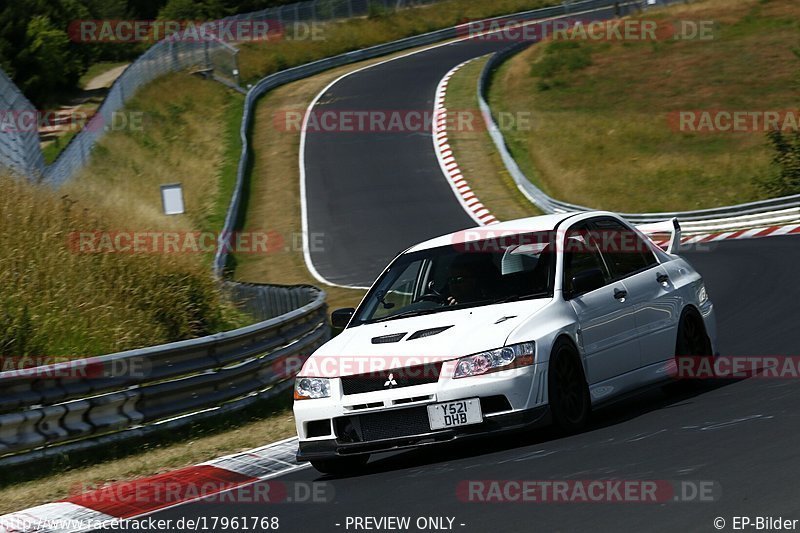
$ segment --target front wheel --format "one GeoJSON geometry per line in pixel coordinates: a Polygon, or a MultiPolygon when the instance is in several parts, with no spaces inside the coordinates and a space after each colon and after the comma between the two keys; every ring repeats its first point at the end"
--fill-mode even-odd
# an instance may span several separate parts
{"type": "Polygon", "coordinates": [[[312,466],[321,473],[339,476],[344,476],[358,474],[362,470],[369,460],[369,454],[365,454],[349,457],[328,459],[322,460],[314,460],[310,461],[312,466]]]}
{"type": "Polygon", "coordinates": [[[706,333],[705,326],[702,318],[698,312],[691,308],[687,308],[680,319],[677,333],[676,348],[676,357],[687,356],[696,357],[713,356],[712,352],[711,344],[706,333]]]}
{"type": "Polygon", "coordinates": [[[674,361],[675,365],[675,377],[685,383],[694,383],[701,377],[706,378],[714,376],[706,375],[704,368],[714,368],[713,361],[712,346],[706,331],[704,322],[699,312],[692,308],[686,308],[683,313],[678,324],[674,361]]]}
{"type": "Polygon", "coordinates": [[[548,380],[548,395],[550,408],[554,423],[561,429],[571,433],[579,430],[584,427],[588,420],[591,409],[591,405],[588,388],[578,353],[572,345],[565,340],[561,339],[556,342],[553,348],[549,365],[548,380]]]}

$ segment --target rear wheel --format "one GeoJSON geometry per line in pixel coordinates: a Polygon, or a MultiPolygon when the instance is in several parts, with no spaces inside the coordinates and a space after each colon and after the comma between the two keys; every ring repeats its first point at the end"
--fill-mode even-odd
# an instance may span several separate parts
{"type": "Polygon", "coordinates": [[[357,474],[362,470],[369,460],[369,454],[355,456],[321,460],[314,460],[310,461],[312,466],[321,473],[339,476],[343,476],[357,474]]]}
{"type": "Polygon", "coordinates": [[[550,359],[548,375],[548,391],[549,403],[554,423],[561,429],[568,432],[576,432],[586,425],[591,409],[591,405],[588,388],[581,363],[577,351],[568,341],[561,339],[554,345],[550,359]]]}

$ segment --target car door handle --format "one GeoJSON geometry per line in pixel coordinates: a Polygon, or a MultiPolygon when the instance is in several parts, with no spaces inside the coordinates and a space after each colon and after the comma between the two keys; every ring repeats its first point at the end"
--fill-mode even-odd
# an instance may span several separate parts
{"type": "Polygon", "coordinates": [[[669,276],[666,274],[662,272],[658,272],[656,278],[657,282],[661,284],[665,284],[669,282],[670,280],[669,276]]]}
{"type": "Polygon", "coordinates": [[[621,300],[627,297],[627,291],[618,289],[615,288],[614,293],[614,298],[621,300]]]}

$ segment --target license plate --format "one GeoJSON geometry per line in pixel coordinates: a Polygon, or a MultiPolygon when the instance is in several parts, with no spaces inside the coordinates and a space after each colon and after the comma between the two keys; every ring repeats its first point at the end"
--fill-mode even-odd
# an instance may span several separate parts
{"type": "Polygon", "coordinates": [[[427,406],[430,425],[432,430],[443,429],[474,424],[482,422],[482,415],[479,398],[473,399],[461,400],[431,405],[427,406]]]}

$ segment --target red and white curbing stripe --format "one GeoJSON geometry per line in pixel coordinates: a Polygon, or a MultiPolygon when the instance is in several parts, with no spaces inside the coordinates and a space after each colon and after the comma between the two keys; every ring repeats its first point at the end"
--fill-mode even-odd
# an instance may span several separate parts
{"type": "Polygon", "coordinates": [[[63,501],[45,504],[21,511],[0,516],[0,533],[29,532],[75,533],[99,528],[99,524],[141,517],[157,511],[206,498],[275,477],[308,466],[295,461],[298,438],[294,437],[255,449],[223,457],[201,464],[133,481],[112,484],[102,488],[73,496],[63,501]]]}
{"type": "Polygon", "coordinates": [[[432,129],[434,149],[442,171],[460,203],[467,213],[481,226],[499,222],[479,200],[466,181],[453,154],[453,150],[449,144],[447,130],[447,109],[445,104],[447,87],[450,79],[461,68],[472,60],[468,60],[458,65],[449,71],[442,79],[436,89],[432,129]]]}
{"type": "MultiPolygon", "coordinates": [[[[726,240],[733,240],[757,238],[786,235],[800,234],[800,224],[792,224],[788,225],[778,225],[745,229],[738,230],[712,233],[705,233],[682,237],[681,244],[701,244],[721,241],[726,240]]],[[[654,240],[656,244],[663,247],[669,243],[668,239],[666,240],[654,240]]]]}

